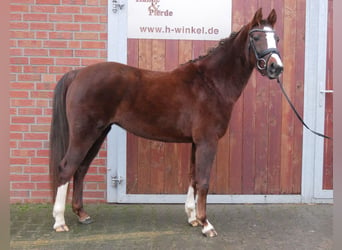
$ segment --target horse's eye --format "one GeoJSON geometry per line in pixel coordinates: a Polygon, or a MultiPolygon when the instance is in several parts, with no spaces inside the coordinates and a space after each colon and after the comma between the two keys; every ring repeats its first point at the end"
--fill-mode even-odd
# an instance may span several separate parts
{"type": "Polygon", "coordinates": [[[253,40],[256,42],[260,40],[260,36],[253,36],[253,40]]]}

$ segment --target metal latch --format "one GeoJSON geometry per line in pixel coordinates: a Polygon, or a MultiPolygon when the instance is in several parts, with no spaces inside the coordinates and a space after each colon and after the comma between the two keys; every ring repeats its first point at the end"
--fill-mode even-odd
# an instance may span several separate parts
{"type": "Polygon", "coordinates": [[[334,93],[334,90],[330,90],[322,89],[320,91],[321,97],[319,99],[319,106],[322,107],[323,105],[323,101],[325,94],[334,93]]]}
{"type": "Polygon", "coordinates": [[[124,180],[125,179],[121,176],[112,176],[112,180],[111,178],[112,182],[113,187],[114,186],[118,186],[117,185],[122,183],[124,180]]]}
{"type": "Polygon", "coordinates": [[[334,90],[320,90],[320,93],[334,93],[334,90]]]}

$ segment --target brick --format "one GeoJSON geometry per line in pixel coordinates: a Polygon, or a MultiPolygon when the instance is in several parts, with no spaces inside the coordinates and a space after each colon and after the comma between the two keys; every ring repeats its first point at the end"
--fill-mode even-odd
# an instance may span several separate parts
{"type": "Polygon", "coordinates": [[[61,1],[62,0],[36,0],[36,3],[37,5],[42,4],[57,5],[59,5],[61,1]]]}
{"type": "Polygon", "coordinates": [[[75,50],[75,56],[78,57],[98,57],[98,51],[96,50],[75,50]]]}
{"type": "Polygon", "coordinates": [[[56,26],[56,30],[59,31],[79,31],[81,27],[81,25],[80,24],[72,23],[57,23],[56,26]]]}
{"type": "Polygon", "coordinates": [[[27,73],[43,73],[47,72],[47,66],[24,66],[24,72],[27,73]]]}
{"type": "Polygon", "coordinates": [[[11,185],[12,189],[25,189],[23,190],[29,189],[33,189],[35,188],[35,184],[34,183],[26,182],[20,183],[22,182],[12,182],[11,185]]]}
{"type": "MultiPolygon", "coordinates": [[[[49,175],[39,174],[41,175],[36,175],[32,174],[34,175],[30,175],[31,179],[30,177],[31,181],[36,182],[49,182],[50,180],[50,179],[49,175]]],[[[50,186],[49,187],[50,189],[50,186]]]]}
{"type": "Polygon", "coordinates": [[[17,82],[12,82],[11,85],[11,89],[29,90],[35,89],[34,88],[34,84],[31,82],[19,82],[21,83],[17,82]]]}
{"type": "Polygon", "coordinates": [[[93,7],[85,6],[87,7],[82,7],[82,13],[85,14],[101,14],[106,15],[107,13],[107,9],[103,7],[93,7]]]}
{"type": "MultiPolygon", "coordinates": [[[[12,107],[24,107],[33,106],[34,104],[34,100],[30,99],[12,99],[11,102],[10,101],[12,107]]],[[[26,92],[27,94],[28,96],[28,92],[26,92]]]]}
{"type": "Polygon", "coordinates": [[[18,47],[26,47],[37,48],[41,48],[42,46],[42,41],[32,40],[19,40],[18,43],[18,47]]]}
{"type": "Polygon", "coordinates": [[[31,38],[32,40],[34,37],[34,33],[29,31],[20,31],[16,30],[18,31],[12,31],[10,32],[10,36],[13,40],[13,38],[27,39],[31,38]]]}
{"type": "Polygon", "coordinates": [[[87,0],[62,0],[62,5],[85,5],[86,1],[87,0]]]}
{"type": "Polygon", "coordinates": [[[73,52],[72,50],[64,49],[52,49],[50,51],[49,50],[50,56],[55,57],[71,57],[73,56],[73,52]]]}
{"type": "Polygon", "coordinates": [[[10,60],[10,64],[28,64],[28,58],[24,57],[11,57],[10,60]]]}
{"type": "Polygon", "coordinates": [[[23,50],[24,49],[18,48],[11,48],[10,51],[10,56],[22,56],[24,55],[23,50]]]}
{"type": "Polygon", "coordinates": [[[103,24],[82,24],[81,27],[81,31],[92,31],[101,32],[101,31],[105,32],[107,26],[103,24]]]}
{"type": "MultiPolygon", "coordinates": [[[[48,134],[46,133],[26,133],[24,136],[24,140],[47,140],[48,138],[48,134]]],[[[42,156],[44,155],[39,155],[39,150],[37,153],[38,156],[42,156]]]]}
{"type": "Polygon", "coordinates": [[[10,181],[13,182],[28,182],[30,180],[30,176],[28,175],[11,175],[10,177],[10,181]]]}
{"type": "Polygon", "coordinates": [[[11,0],[11,4],[34,4],[35,0],[11,0]]]}
{"type": "Polygon", "coordinates": [[[37,157],[49,157],[49,150],[38,150],[37,153],[37,157]]]}
{"type": "Polygon", "coordinates": [[[59,65],[72,65],[79,66],[81,61],[80,58],[56,58],[56,64],[59,65]]]}
{"type": "Polygon", "coordinates": [[[97,23],[99,21],[99,17],[96,15],[75,15],[74,17],[74,21],[77,22],[82,22],[97,23]]]}
{"type": "Polygon", "coordinates": [[[48,165],[49,163],[49,159],[47,158],[32,158],[31,160],[31,164],[34,165],[48,165]]]}
{"type": "Polygon", "coordinates": [[[65,41],[44,41],[44,46],[42,47],[47,48],[67,48],[67,42],[65,41]]]}
{"type": "Polygon", "coordinates": [[[27,150],[29,149],[25,150],[21,149],[19,150],[12,150],[11,152],[11,156],[16,157],[31,157],[35,156],[35,150],[27,150]]]}
{"type": "MultiPolygon", "coordinates": [[[[47,83],[42,82],[40,83],[36,83],[36,89],[39,90],[48,90],[50,91],[54,90],[54,85],[47,83]]],[[[45,100],[44,102],[45,106],[47,104],[45,100]]]]}
{"type": "Polygon", "coordinates": [[[23,12],[28,12],[29,10],[29,6],[27,5],[21,5],[23,4],[19,5],[11,4],[10,7],[10,11],[11,13],[18,12],[22,13],[23,12]]]}
{"type": "Polygon", "coordinates": [[[23,108],[18,108],[18,114],[21,115],[42,115],[42,109],[38,108],[34,108],[27,107],[23,108]]]}
{"type": "Polygon", "coordinates": [[[49,17],[49,21],[52,22],[72,22],[73,20],[73,16],[69,14],[65,15],[67,14],[50,14],[49,17]]]}
{"type": "Polygon", "coordinates": [[[79,32],[81,33],[75,33],[74,36],[75,34],[75,39],[78,40],[99,40],[99,37],[97,33],[79,32]]]}
{"type": "Polygon", "coordinates": [[[101,62],[105,61],[102,59],[91,59],[85,58],[83,59],[82,60],[82,64],[80,65],[85,66],[87,66],[101,62]]]}
{"type": "Polygon", "coordinates": [[[80,49],[81,47],[81,42],[79,41],[69,41],[68,44],[68,48],[80,49]]]}
{"type": "Polygon", "coordinates": [[[33,117],[27,116],[29,117],[22,116],[18,116],[20,117],[12,117],[11,120],[12,124],[28,124],[33,123],[35,122],[35,118],[33,117]]]}
{"type": "Polygon", "coordinates": [[[15,73],[21,73],[23,69],[23,66],[19,65],[10,65],[10,72],[15,73]]]}
{"type": "MultiPolygon", "coordinates": [[[[24,149],[39,148],[43,147],[42,146],[42,143],[38,141],[24,141],[19,143],[19,148],[24,149]]],[[[36,158],[34,158],[32,159],[31,158],[31,162],[32,164],[32,160],[33,160],[36,158]]]]}
{"type": "Polygon", "coordinates": [[[14,30],[16,29],[23,30],[27,30],[29,26],[29,24],[28,23],[20,22],[10,22],[9,26],[10,30],[14,30]]]}
{"type": "Polygon", "coordinates": [[[10,160],[10,164],[13,165],[25,165],[29,164],[29,158],[21,158],[17,157],[15,158],[11,158],[10,160]]]}
{"type": "Polygon", "coordinates": [[[37,189],[41,191],[44,190],[50,190],[51,186],[52,185],[48,182],[40,182],[36,183],[36,185],[37,189]]]}
{"type": "Polygon", "coordinates": [[[48,39],[48,32],[44,31],[46,32],[40,31],[38,31],[34,34],[36,34],[36,39],[48,39]]]}
{"type": "Polygon", "coordinates": [[[22,21],[22,14],[11,13],[9,16],[10,17],[9,20],[12,21],[22,21]]]}
{"type": "Polygon", "coordinates": [[[33,5],[35,6],[31,6],[31,12],[36,13],[34,12],[39,13],[55,13],[56,9],[56,6],[44,5],[33,5]]]}
{"type": "Polygon", "coordinates": [[[30,23],[30,30],[54,30],[54,23],[49,23],[45,22],[47,23],[30,23]]]}
{"type": "Polygon", "coordinates": [[[49,52],[49,51],[50,50],[41,48],[37,49],[25,48],[24,51],[24,55],[27,56],[48,56],[49,52]]]}
{"type": "Polygon", "coordinates": [[[33,173],[43,173],[41,174],[47,173],[45,174],[50,173],[47,171],[49,171],[47,166],[26,166],[24,169],[24,173],[30,174],[33,173]]]}
{"type": "Polygon", "coordinates": [[[46,14],[40,14],[36,13],[34,14],[24,14],[23,16],[23,20],[26,21],[48,21],[48,15],[46,14]]]}
{"type": "Polygon", "coordinates": [[[87,49],[102,49],[106,48],[106,44],[105,42],[97,41],[99,42],[91,41],[83,41],[82,44],[82,48],[87,49]]]}
{"type": "MultiPolygon", "coordinates": [[[[35,65],[53,65],[54,63],[54,58],[46,57],[40,57],[38,58],[31,58],[30,60],[30,64],[35,65]]],[[[44,72],[46,72],[45,70],[44,72]]]]}
{"type": "Polygon", "coordinates": [[[49,35],[49,39],[57,39],[72,40],[73,38],[73,33],[71,32],[50,32],[49,35]]]}
{"type": "Polygon", "coordinates": [[[41,98],[52,99],[53,97],[53,92],[51,91],[33,91],[30,96],[32,97],[30,98],[41,98]]]}
{"type": "Polygon", "coordinates": [[[42,74],[42,81],[45,82],[56,82],[56,76],[51,74],[42,74]]]}
{"type": "Polygon", "coordinates": [[[88,174],[87,176],[86,174],[85,181],[88,182],[104,182],[105,180],[104,176],[102,175],[94,175],[88,174]]]}
{"type": "Polygon", "coordinates": [[[22,74],[18,76],[18,80],[21,81],[40,81],[41,79],[41,75],[39,74],[22,74]]]}
{"type": "Polygon", "coordinates": [[[72,68],[68,66],[69,67],[65,66],[50,66],[49,69],[49,73],[54,74],[59,73],[63,74],[71,70],[72,68]]]}
{"type": "Polygon", "coordinates": [[[11,132],[10,135],[10,139],[12,140],[16,139],[17,140],[23,140],[23,134],[21,133],[15,133],[11,132]]]}
{"type": "Polygon", "coordinates": [[[50,125],[31,125],[31,130],[29,131],[34,132],[46,132],[50,131],[50,125]]]}
{"type": "MultiPolygon", "coordinates": [[[[28,98],[29,94],[27,91],[13,91],[13,89],[10,93],[10,97],[13,98],[28,98]]],[[[19,100],[14,100],[16,99],[12,100],[11,99],[11,103],[19,100]]]]}
{"type": "Polygon", "coordinates": [[[56,9],[56,13],[81,13],[81,7],[79,6],[58,6],[56,9]]]}

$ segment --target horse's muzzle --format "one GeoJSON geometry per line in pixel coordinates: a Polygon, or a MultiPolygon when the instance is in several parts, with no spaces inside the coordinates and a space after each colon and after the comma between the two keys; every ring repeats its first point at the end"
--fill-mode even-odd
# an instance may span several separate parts
{"type": "Polygon", "coordinates": [[[279,77],[279,75],[283,72],[284,68],[280,58],[278,54],[272,54],[269,59],[267,63],[266,72],[267,70],[267,76],[271,79],[275,79],[279,77]]]}

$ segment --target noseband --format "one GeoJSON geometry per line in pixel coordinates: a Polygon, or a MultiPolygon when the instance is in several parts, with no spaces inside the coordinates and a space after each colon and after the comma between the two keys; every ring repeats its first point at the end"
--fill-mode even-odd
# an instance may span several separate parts
{"type": "Polygon", "coordinates": [[[262,29],[257,29],[257,28],[249,31],[249,46],[252,47],[254,53],[256,58],[257,62],[256,64],[258,69],[262,75],[265,75],[265,71],[267,71],[268,66],[268,62],[272,54],[277,54],[280,58],[280,54],[277,48],[272,48],[266,49],[262,51],[258,51],[256,48],[252,35],[254,32],[273,33],[275,34],[275,31],[271,30],[270,31],[262,29]],[[266,60],[265,58],[266,56],[266,60]]]}

